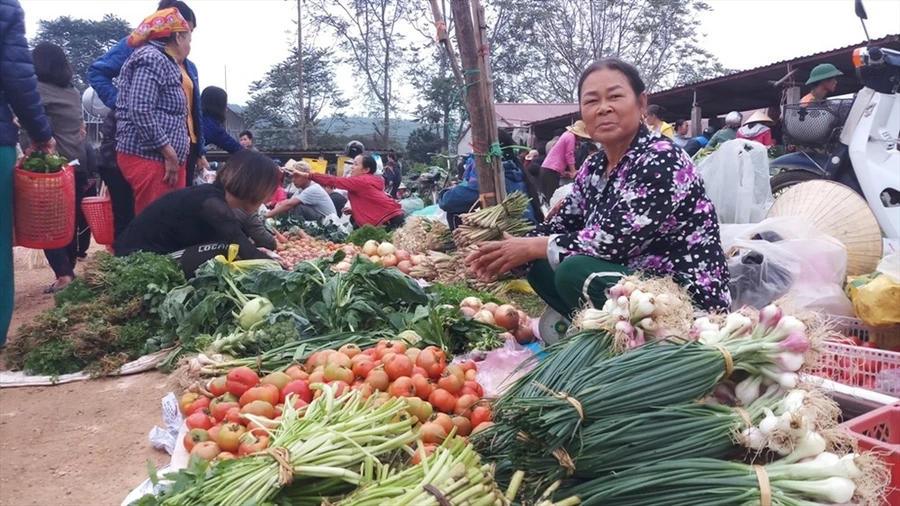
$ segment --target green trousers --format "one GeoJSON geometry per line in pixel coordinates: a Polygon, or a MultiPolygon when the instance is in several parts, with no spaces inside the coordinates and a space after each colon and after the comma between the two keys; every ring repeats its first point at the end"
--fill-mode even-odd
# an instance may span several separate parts
{"type": "Polygon", "coordinates": [[[13,254],[12,247],[13,225],[13,177],[16,158],[15,148],[11,146],[0,146],[0,347],[5,344],[12,316],[15,292],[13,276],[13,254]]]}
{"type": "Polygon", "coordinates": [[[571,317],[574,312],[585,306],[588,300],[598,308],[606,302],[606,290],[617,283],[622,276],[630,274],[630,269],[591,256],[575,256],[564,259],[554,272],[547,260],[541,260],[534,262],[527,279],[535,292],[552,308],[564,317],[571,317]]]}

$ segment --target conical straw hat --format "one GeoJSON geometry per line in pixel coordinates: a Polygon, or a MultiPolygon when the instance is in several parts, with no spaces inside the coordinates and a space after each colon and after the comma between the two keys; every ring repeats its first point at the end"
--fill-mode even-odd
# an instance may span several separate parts
{"type": "Polygon", "coordinates": [[[842,242],[846,248],[848,260],[847,276],[855,276],[873,272],[882,256],[882,233],[875,217],[865,200],[850,188],[831,181],[820,180],[800,183],[790,187],[777,199],[768,212],[768,217],[785,216],[799,216],[804,218],[816,227],[816,229],[842,242]]]}

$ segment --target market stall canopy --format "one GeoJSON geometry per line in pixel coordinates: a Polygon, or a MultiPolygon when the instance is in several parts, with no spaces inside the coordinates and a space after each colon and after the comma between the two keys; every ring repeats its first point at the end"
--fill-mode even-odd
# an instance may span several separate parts
{"type": "MultiPolygon", "coordinates": [[[[823,63],[833,63],[844,75],[838,79],[838,86],[835,95],[855,93],[863,86],[858,82],[852,60],[853,50],[867,45],[866,40],[851,45],[784,61],[654,93],[649,96],[650,103],[661,105],[667,110],[666,118],[690,117],[695,92],[704,117],[718,116],[734,110],[742,111],[760,109],[779,104],[783,88],[773,86],[773,82],[779,81],[792,71],[796,70],[792,77],[795,86],[800,86],[805,94],[809,87],[804,84],[814,66],[823,63]]],[[[871,41],[870,45],[900,50],[900,34],[893,34],[871,41]]],[[[784,86],[790,86],[789,78],[784,86]]]]}

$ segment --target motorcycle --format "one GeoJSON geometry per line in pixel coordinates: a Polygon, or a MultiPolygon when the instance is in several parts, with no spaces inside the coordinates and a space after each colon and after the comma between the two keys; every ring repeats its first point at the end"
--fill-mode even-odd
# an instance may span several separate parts
{"type": "MultiPolygon", "coordinates": [[[[777,197],[788,187],[807,181],[824,179],[841,183],[857,192],[866,200],[885,236],[894,239],[900,239],[900,147],[898,138],[900,124],[900,52],[875,46],[856,48],[853,54],[853,62],[858,76],[864,86],[853,99],[824,101],[807,105],[793,104],[786,105],[783,117],[786,141],[798,147],[799,151],[781,156],[770,162],[771,170],[779,172],[770,179],[773,194],[777,197]]],[[[856,0],[855,9],[865,28],[866,12],[861,0],[856,0]]]]}

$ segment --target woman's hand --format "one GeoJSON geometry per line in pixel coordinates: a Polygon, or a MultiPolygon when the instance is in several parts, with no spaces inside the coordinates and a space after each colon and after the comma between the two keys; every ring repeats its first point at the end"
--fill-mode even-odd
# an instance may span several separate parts
{"type": "Polygon", "coordinates": [[[178,174],[180,167],[177,155],[174,149],[171,145],[167,145],[160,151],[164,159],[164,165],[165,169],[164,180],[168,186],[173,187],[178,183],[178,174]]]}
{"type": "Polygon", "coordinates": [[[466,258],[466,262],[470,269],[481,281],[490,282],[499,276],[532,261],[545,258],[549,239],[545,237],[521,238],[506,236],[505,240],[499,241],[482,243],[477,250],[466,258]]]}
{"type": "Polygon", "coordinates": [[[197,163],[199,168],[203,169],[208,170],[210,169],[210,165],[205,155],[203,155],[198,158],[198,162],[197,163]]]}

